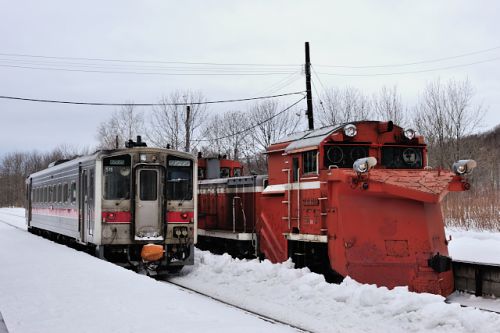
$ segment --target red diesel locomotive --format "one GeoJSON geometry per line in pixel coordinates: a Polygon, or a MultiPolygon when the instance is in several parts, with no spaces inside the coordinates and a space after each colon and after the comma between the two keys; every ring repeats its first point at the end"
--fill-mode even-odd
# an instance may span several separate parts
{"type": "MultiPolygon", "coordinates": [[[[449,191],[463,191],[469,188],[464,175],[472,171],[476,163],[470,160],[459,161],[453,165],[453,171],[434,170],[427,166],[427,149],[423,137],[415,135],[414,131],[396,126],[391,122],[363,121],[302,132],[286,137],[268,147],[268,175],[207,179],[199,182],[199,247],[222,251],[237,250],[242,255],[254,254],[274,262],[281,262],[291,258],[299,266],[309,266],[313,271],[327,270],[327,276],[351,277],[362,283],[373,283],[385,287],[408,286],[411,291],[448,295],[454,290],[453,279],[440,202],[449,191]]],[[[221,167],[242,167],[238,165],[227,166],[226,160],[211,163],[215,170],[205,174],[218,175],[221,167]]]]}

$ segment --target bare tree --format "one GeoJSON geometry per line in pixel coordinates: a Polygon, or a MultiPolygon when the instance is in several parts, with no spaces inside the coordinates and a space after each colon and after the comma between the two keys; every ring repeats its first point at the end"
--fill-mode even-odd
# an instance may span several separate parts
{"type": "Polygon", "coordinates": [[[110,119],[101,123],[99,126],[97,136],[99,140],[99,147],[103,149],[109,149],[116,148],[116,144],[118,143],[118,147],[124,147],[126,140],[135,138],[137,135],[141,135],[145,132],[144,119],[143,113],[136,111],[133,104],[131,103],[114,112],[110,119]]]}
{"type": "Polygon", "coordinates": [[[210,145],[205,145],[203,151],[214,154],[225,154],[234,159],[238,160],[242,156],[248,154],[248,142],[250,122],[248,116],[244,113],[240,111],[228,111],[221,116],[219,115],[214,115],[207,123],[203,131],[205,140],[209,140],[210,145]]]}
{"type": "Polygon", "coordinates": [[[252,140],[252,145],[255,149],[257,153],[264,151],[267,147],[280,138],[292,133],[296,131],[300,121],[300,119],[292,109],[280,114],[281,110],[279,103],[273,100],[269,100],[254,105],[249,114],[250,123],[255,126],[250,132],[250,137],[252,140]]]}
{"type": "Polygon", "coordinates": [[[390,88],[384,86],[380,89],[379,93],[373,96],[373,109],[375,116],[377,116],[378,120],[392,121],[396,124],[400,126],[404,126],[406,122],[406,117],[404,107],[402,101],[401,95],[398,91],[397,86],[390,88]]]}
{"type": "Polygon", "coordinates": [[[320,98],[321,102],[318,108],[316,107],[319,122],[323,126],[338,124],[352,121],[365,120],[369,118],[371,114],[369,98],[358,89],[351,87],[347,87],[342,89],[338,88],[327,90],[324,93],[320,98]]]}
{"type": "Polygon", "coordinates": [[[439,79],[428,84],[425,88],[416,108],[413,121],[418,131],[426,137],[428,142],[433,148],[430,155],[430,159],[440,167],[449,167],[450,163],[457,159],[462,158],[461,153],[461,142],[464,136],[471,133],[478,128],[484,114],[482,106],[472,105],[473,94],[473,89],[468,80],[462,81],[449,80],[445,85],[439,79]]]}
{"type": "Polygon", "coordinates": [[[162,98],[160,102],[160,106],[154,108],[150,122],[151,129],[148,135],[148,139],[155,145],[161,147],[169,146],[174,149],[183,149],[186,151],[190,151],[194,148],[193,143],[195,144],[199,136],[200,128],[203,121],[203,117],[207,109],[206,104],[198,104],[205,102],[205,98],[201,92],[185,91],[175,91],[170,96],[162,98]],[[187,112],[186,105],[190,105],[190,112],[187,112]]]}

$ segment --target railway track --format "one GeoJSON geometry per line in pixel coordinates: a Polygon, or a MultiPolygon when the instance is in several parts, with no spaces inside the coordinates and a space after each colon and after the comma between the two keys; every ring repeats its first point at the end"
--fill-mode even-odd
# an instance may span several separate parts
{"type": "Polygon", "coordinates": [[[291,327],[299,332],[314,332],[309,329],[296,325],[288,323],[272,317],[266,315],[240,306],[223,300],[215,297],[211,295],[204,293],[192,288],[190,288],[178,283],[170,281],[163,281],[163,282],[174,285],[184,290],[200,295],[207,297],[218,302],[226,305],[240,310],[253,315],[265,321],[276,324],[279,324],[291,327]]]}

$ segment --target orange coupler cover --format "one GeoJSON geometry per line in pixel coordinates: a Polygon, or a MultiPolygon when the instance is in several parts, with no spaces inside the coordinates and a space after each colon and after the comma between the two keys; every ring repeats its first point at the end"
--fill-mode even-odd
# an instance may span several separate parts
{"type": "Polygon", "coordinates": [[[145,245],[144,245],[141,251],[141,256],[144,261],[156,261],[162,259],[164,255],[164,249],[162,245],[151,244],[147,244],[145,245]]]}

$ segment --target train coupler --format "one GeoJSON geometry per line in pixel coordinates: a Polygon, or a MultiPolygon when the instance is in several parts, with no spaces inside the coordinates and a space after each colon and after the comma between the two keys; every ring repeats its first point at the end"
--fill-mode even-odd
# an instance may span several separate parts
{"type": "Polygon", "coordinates": [[[451,266],[452,260],[450,257],[441,255],[438,253],[429,259],[428,260],[428,266],[432,268],[435,272],[440,273],[442,273],[451,270],[451,266]]]}

